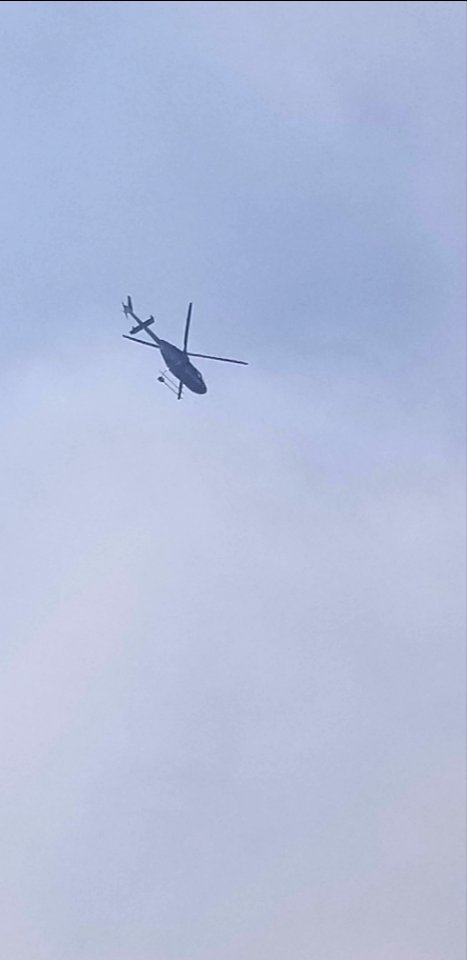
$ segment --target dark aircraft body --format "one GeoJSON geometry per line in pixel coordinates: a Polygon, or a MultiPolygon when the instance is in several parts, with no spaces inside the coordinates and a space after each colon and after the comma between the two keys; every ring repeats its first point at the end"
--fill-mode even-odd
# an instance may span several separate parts
{"type": "Polygon", "coordinates": [[[232,363],[246,365],[246,362],[216,356],[199,354],[188,352],[188,338],[191,319],[192,304],[189,305],[185,328],[183,348],[181,349],[157,336],[149,327],[154,323],[154,316],[145,321],[141,321],[134,313],[131,297],[128,297],[127,302],[122,304],[125,316],[131,316],[136,322],[136,326],[132,328],[129,335],[123,335],[126,339],[159,349],[169,371],[178,383],[178,388],[164,372],[157,379],[178,394],[176,398],[180,399],[182,395],[183,385],[196,394],[205,394],[208,390],[200,372],[191,361],[189,357],[198,357],[232,363]],[[151,339],[147,340],[141,340],[133,335],[143,330],[151,339]]]}
{"type": "Polygon", "coordinates": [[[187,354],[167,341],[159,340],[159,345],[160,351],[169,371],[191,391],[198,394],[205,394],[207,389],[202,376],[198,369],[191,362],[187,354]]]}

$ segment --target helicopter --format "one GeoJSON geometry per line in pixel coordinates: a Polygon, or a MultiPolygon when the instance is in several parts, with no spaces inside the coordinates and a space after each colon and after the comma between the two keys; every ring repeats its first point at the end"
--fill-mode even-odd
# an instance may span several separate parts
{"type": "Polygon", "coordinates": [[[206,394],[207,388],[200,371],[196,368],[189,358],[193,357],[213,360],[241,365],[249,365],[245,361],[222,357],[188,352],[188,341],[193,303],[189,303],[185,326],[183,344],[182,349],[156,335],[150,328],[155,321],[152,315],[144,322],[134,313],[132,299],[129,295],[126,302],[122,302],[122,306],[125,317],[130,317],[137,323],[131,329],[129,334],[122,334],[123,338],[158,349],[164,359],[167,369],[161,372],[157,379],[175,393],[179,401],[182,397],[183,387],[197,394],[206,394]],[[134,335],[142,331],[152,339],[148,340],[140,339],[134,335]]]}

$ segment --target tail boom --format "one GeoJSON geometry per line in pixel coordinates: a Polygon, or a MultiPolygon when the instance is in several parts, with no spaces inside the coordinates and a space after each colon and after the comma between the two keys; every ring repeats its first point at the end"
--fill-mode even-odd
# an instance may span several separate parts
{"type": "Polygon", "coordinates": [[[132,299],[129,295],[126,302],[122,302],[122,307],[125,317],[130,317],[136,321],[136,325],[130,329],[130,334],[133,335],[141,331],[146,331],[157,344],[159,339],[153,332],[148,329],[154,322],[154,317],[151,315],[147,320],[143,321],[134,313],[132,299]]]}

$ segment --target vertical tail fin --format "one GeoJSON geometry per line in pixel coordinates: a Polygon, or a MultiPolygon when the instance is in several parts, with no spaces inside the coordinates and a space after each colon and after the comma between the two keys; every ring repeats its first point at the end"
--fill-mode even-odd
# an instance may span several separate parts
{"type": "Polygon", "coordinates": [[[125,317],[131,317],[137,323],[130,331],[131,336],[143,330],[149,334],[149,335],[156,344],[159,344],[159,338],[153,332],[148,329],[154,322],[154,317],[151,315],[147,320],[143,321],[134,313],[132,300],[129,295],[126,302],[122,302],[122,306],[125,317]]]}
{"type": "Polygon", "coordinates": [[[122,306],[125,316],[132,315],[133,313],[133,306],[131,297],[128,294],[127,301],[128,302],[122,302],[122,306]]]}

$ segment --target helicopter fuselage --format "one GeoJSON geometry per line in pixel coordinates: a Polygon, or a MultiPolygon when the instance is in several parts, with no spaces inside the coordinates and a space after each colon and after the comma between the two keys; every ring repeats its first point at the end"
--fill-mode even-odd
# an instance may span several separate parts
{"type": "Polygon", "coordinates": [[[169,342],[158,338],[158,342],[162,356],[168,368],[175,378],[179,380],[191,391],[197,394],[204,394],[208,391],[200,371],[191,363],[186,353],[169,342]]]}
{"type": "Polygon", "coordinates": [[[128,334],[121,335],[126,339],[159,349],[168,369],[175,379],[179,381],[178,386],[165,377],[164,372],[157,378],[159,382],[165,383],[177,396],[178,401],[182,398],[183,385],[196,394],[207,394],[207,388],[200,371],[195,367],[190,358],[195,357],[229,363],[246,365],[244,361],[237,360],[216,355],[190,352],[188,348],[188,341],[191,319],[192,303],[189,304],[183,340],[183,348],[181,349],[168,341],[162,339],[150,328],[155,323],[152,314],[147,320],[143,321],[134,313],[132,300],[129,295],[122,306],[125,317],[130,317],[136,322],[128,334]],[[141,331],[145,332],[150,339],[148,340],[141,339],[136,336],[141,331]]]}

